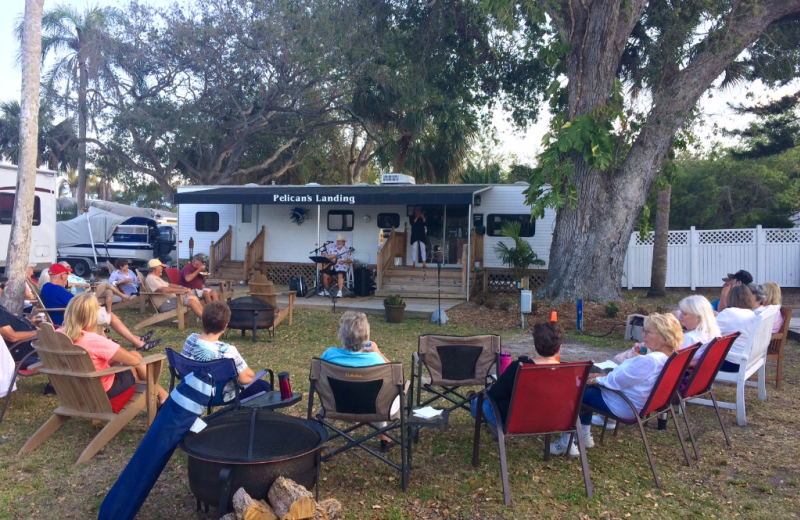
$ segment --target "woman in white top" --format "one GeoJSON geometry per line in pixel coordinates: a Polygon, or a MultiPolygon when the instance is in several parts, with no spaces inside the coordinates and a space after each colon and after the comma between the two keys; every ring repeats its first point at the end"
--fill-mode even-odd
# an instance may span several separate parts
{"type": "MultiPolygon", "coordinates": [[[[765,299],[763,303],[764,307],[766,308],[770,306],[781,306],[782,298],[780,286],[778,284],[771,282],[767,282],[763,284],[763,288],[765,295],[765,299]]],[[[774,334],[779,333],[784,323],[784,319],[780,311],[776,316],[772,332],[774,334]]]]}
{"type": "Polygon", "coordinates": [[[710,303],[703,295],[691,295],[680,301],[679,306],[680,311],[678,318],[684,330],[684,340],[680,348],[685,348],[701,342],[702,347],[696,351],[690,363],[695,366],[709,342],[716,337],[720,336],[720,330],[710,303]]]}
{"type": "MultiPolygon", "coordinates": [[[[720,332],[724,336],[738,332],[741,334],[734,343],[729,352],[728,359],[740,359],[747,341],[748,335],[756,316],[753,310],[757,305],[753,294],[746,285],[741,284],[732,287],[726,298],[727,307],[722,311],[718,313],[716,317],[720,332]]],[[[724,372],[739,372],[739,364],[725,360],[720,370],[724,372]]]]}
{"type": "MultiPolygon", "coordinates": [[[[679,320],[670,314],[654,314],[645,318],[643,332],[643,341],[649,352],[626,360],[606,376],[591,375],[588,384],[596,383],[600,386],[586,387],[582,402],[601,412],[608,412],[624,419],[634,419],[634,413],[623,397],[606,389],[620,391],[633,403],[637,411],[641,411],[656,382],[661,371],[669,356],[679,349],[683,343],[683,334],[679,320]]],[[[587,448],[593,447],[594,442],[590,432],[592,412],[580,414],[584,443],[587,448]]],[[[566,451],[569,435],[562,435],[562,438],[551,445],[551,451],[557,454],[562,454],[566,451]]],[[[577,444],[569,447],[571,456],[578,455],[577,444]]]]}

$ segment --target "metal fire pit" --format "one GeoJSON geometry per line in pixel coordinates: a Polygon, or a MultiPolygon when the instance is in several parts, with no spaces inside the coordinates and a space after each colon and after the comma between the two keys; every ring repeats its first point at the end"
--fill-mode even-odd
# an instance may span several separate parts
{"type": "Polygon", "coordinates": [[[277,308],[264,300],[254,297],[241,297],[233,300],[228,304],[231,310],[231,319],[227,328],[241,330],[243,337],[246,330],[251,330],[253,343],[258,342],[257,333],[258,329],[266,329],[274,335],[274,325],[277,308]]]}
{"type": "Polygon", "coordinates": [[[318,491],[320,460],[319,451],[328,439],[328,431],[316,422],[297,418],[266,410],[254,409],[239,409],[219,416],[210,422],[208,426],[198,434],[190,434],[178,445],[188,456],[188,473],[190,489],[197,499],[198,511],[204,502],[208,512],[208,504],[218,504],[218,519],[231,509],[233,492],[242,486],[255,500],[266,499],[269,488],[280,475],[289,478],[309,489],[316,486],[318,491]]]}

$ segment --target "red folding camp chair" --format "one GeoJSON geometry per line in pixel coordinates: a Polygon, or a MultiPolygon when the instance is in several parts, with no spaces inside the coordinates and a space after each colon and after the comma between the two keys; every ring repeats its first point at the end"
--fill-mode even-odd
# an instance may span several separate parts
{"type": "Polygon", "coordinates": [[[724,425],[718,405],[712,387],[716,377],[725,359],[733,344],[740,334],[738,333],[715,339],[711,341],[697,363],[692,374],[687,379],[684,386],[678,390],[677,398],[693,447],[696,460],[700,459],[694,436],[689,423],[685,403],[699,397],[710,396],[728,447],[730,447],[731,443],[724,425]]]}
{"type": "Polygon", "coordinates": [[[692,346],[684,348],[672,354],[664,365],[642,410],[638,411],[633,403],[622,392],[598,386],[605,392],[613,392],[622,397],[626,403],[630,406],[634,416],[634,419],[621,418],[606,411],[601,411],[584,404],[585,408],[605,417],[600,442],[603,443],[607,424],[609,418],[616,420],[614,435],[616,436],[620,423],[631,424],[637,424],[641,435],[646,452],[657,487],[662,487],[656,470],[644,429],[645,423],[663,413],[669,412],[675,425],[679,440],[688,465],[691,466],[690,458],[676,419],[672,403],[677,393],[678,387],[693,356],[702,344],[698,343],[692,346]]]}
{"type": "Polygon", "coordinates": [[[177,268],[166,268],[165,270],[167,274],[170,283],[176,285],[180,285],[181,277],[180,270],[177,268]]]}
{"type": "MultiPolygon", "coordinates": [[[[546,365],[520,364],[516,374],[508,415],[502,425],[495,426],[486,420],[486,425],[498,438],[505,506],[511,505],[505,447],[505,436],[545,435],[545,460],[549,460],[550,437],[554,434],[570,433],[570,443],[576,434],[587,496],[592,499],[593,493],[579,419],[579,414],[588,375],[593,362],[581,362],[546,365]]],[[[499,423],[501,417],[496,403],[485,390],[478,395],[472,465],[478,466],[481,425],[484,420],[482,408],[484,398],[488,398],[499,423]]]]}

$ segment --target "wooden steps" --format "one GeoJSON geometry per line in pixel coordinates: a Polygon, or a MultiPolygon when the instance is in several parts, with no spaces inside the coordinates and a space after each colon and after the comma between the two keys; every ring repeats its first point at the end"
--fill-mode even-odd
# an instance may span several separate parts
{"type": "Polygon", "coordinates": [[[446,299],[456,299],[461,300],[465,299],[464,291],[461,278],[462,274],[460,269],[442,269],[440,277],[437,272],[437,268],[434,264],[426,269],[407,267],[393,267],[384,271],[382,288],[374,293],[380,297],[398,293],[405,298],[417,298],[434,299],[439,297],[439,289],[441,289],[441,298],[446,299]]]}
{"type": "Polygon", "coordinates": [[[216,269],[216,273],[212,274],[212,278],[217,278],[239,280],[247,280],[254,271],[261,272],[256,269],[251,269],[251,272],[245,277],[243,272],[244,264],[242,261],[229,261],[224,262],[223,264],[216,269]]]}

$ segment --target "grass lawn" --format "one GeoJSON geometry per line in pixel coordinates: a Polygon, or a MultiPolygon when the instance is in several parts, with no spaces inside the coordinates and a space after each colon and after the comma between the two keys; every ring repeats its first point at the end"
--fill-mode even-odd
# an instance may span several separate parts
{"type": "MultiPolygon", "coordinates": [[[[647,430],[664,489],[656,490],[638,432],[630,427],[589,451],[589,464],[596,496],[593,500],[586,499],[578,460],[557,456],[544,463],[542,438],[514,438],[507,442],[513,507],[503,507],[497,447],[484,429],[479,468],[470,465],[474,423],[467,413],[454,412],[446,430],[424,430],[415,449],[409,491],[401,492],[399,473],[362,452],[352,451],[339,455],[322,467],[321,495],[342,500],[349,519],[486,518],[683,518],[695,517],[797,518],[800,510],[798,430],[800,362],[797,342],[788,342],[784,386],[780,392],[768,385],[768,402],[760,403],[755,389],[747,389],[748,427],[736,427],[734,411],[722,411],[734,445],[728,451],[712,409],[694,406],[691,410],[702,458],[692,469],[686,466],[672,424],[668,431],[647,430]]],[[[55,396],[43,397],[44,376],[21,380],[0,430],[6,440],[0,446],[0,518],[96,518],[98,507],[145,433],[145,416],[143,412],[90,462],[78,467],[73,463],[99,429],[86,421],[72,420],[31,454],[18,459],[17,450],[58,405],[55,396]]],[[[338,313],[297,310],[293,328],[282,324],[272,342],[255,344],[233,331],[228,339],[236,345],[255,370],[265,367],[291,372],[293,389],[307,392],[309,359],[337,342],[338,313]]],[[[177,450],[140,512],[139,518],[215,518],[214,511],[198,514],[188,485],[185,454],[177,450]]],[[[388,358],[404,362],[410,377],[410,360],[419,334],[441,330],[448,334],[467,334],[494,330],[473,325],[447,323],[441,328],[419,319],[392,326],[371,316],[372,336],[388,358]]],[[[200,331],[192,318],[186,331],[177,331],[174,325],[158,326],[156,336],[164,339],[163,345],[180,351],[187,333],[200,331]]],[[[620,339],[602,340],[569,333],[571,338],[590,342],[615,353],[620,339]]],[[[306,399],[284,412],[303,417],[307,404],[306,399]]],[[[139,316],[135,310],[120,311],[123,321],[131,325],[139,316]]],[[[724,401],[733,399],[733,389],[723,388],[717,393],[724,401]]],[[[167,388],[170,379],[165,369],[160,382],[167,388]]],[[[511,337],[516,331],[506,331],[503,337],[511,337]]]]}

